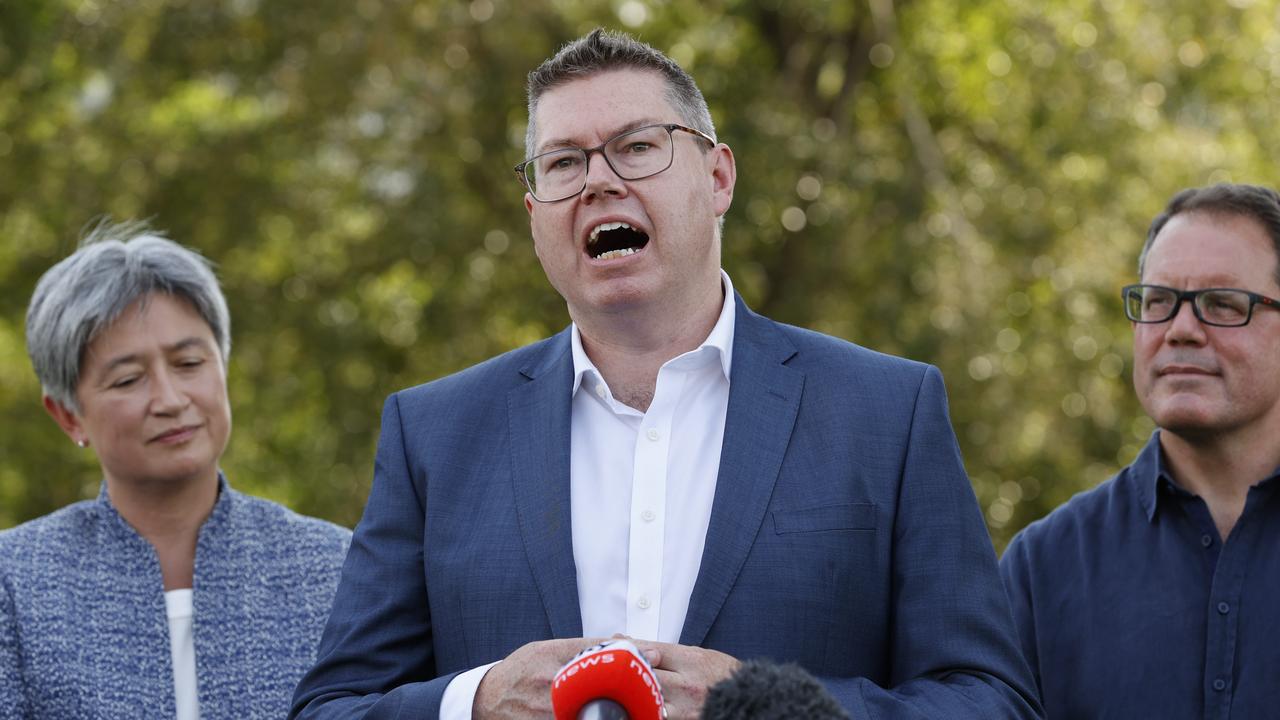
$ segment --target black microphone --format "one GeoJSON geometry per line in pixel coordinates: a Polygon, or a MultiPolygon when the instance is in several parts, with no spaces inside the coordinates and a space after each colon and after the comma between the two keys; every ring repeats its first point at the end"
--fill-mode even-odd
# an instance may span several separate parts
{"type": "Polygon", "coordinates": [[[799,717],[808,720],[849,720],[849,716],[821,684],[810,674],[794,663],[780,665],[763,661],[751,660],[745,662],[728,678],[711,687],[702,710],[701,720],[792,720],[799,717]]]}

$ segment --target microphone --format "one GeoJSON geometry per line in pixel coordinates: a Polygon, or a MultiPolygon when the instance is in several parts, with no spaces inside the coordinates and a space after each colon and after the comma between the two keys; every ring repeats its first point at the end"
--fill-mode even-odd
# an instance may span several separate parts
{"type": "Polygon", "coordinates": [[[743,663],[734,674],[710,688],[702,710],[701,720],[790,720],[796,718],[811,720],[849,720],[849,716],[814,677],[793,662],[783,665],[754,660],[743,663]]]}
{"type": "Polygon", "coordinates": [[[660,688],[654,671],[633,643],[625,640],[614,639],[586,648],[556,673],[551,688],[551,697],[555,720],[662,720],[666,715],[660,688]]]}

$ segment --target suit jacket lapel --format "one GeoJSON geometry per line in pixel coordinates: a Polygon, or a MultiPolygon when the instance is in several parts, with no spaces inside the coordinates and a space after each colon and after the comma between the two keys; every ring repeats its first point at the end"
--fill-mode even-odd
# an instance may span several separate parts
{"type": "Polygon", "coordinates": [[[545,348],[520,372],[530,380],[508,394],[509,428],[514,494],[520,531],[530,566],[555,637],[580,637],[582,632],[572,545],[572,529],[570,517],[570,419],[573,370],[569,333],[568,329],[546,343],[545,348]]]}
{"type": "Polygon", "coordinates": [[[699,572],[680,639],[681,644],[700,646],[730,591],[760,529],[794,427],[804,383],[804,373],[782,364],[797,352],[771,322],[747,309],[740,296],[736,296],[736,311],[729,400],[717,484],[699,572]]]}

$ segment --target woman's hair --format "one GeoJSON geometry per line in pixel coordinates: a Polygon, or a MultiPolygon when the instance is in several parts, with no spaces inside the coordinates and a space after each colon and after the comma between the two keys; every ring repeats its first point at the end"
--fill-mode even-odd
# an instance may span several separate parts
{"type": "Polygon", "coordinates": [[[142,222],[111,223],[102,221],[87,233],[74,253],[49,269],[37,283],[26,315],[26,336],[28,353],[45,394],[69,409],[80,411],[76,395],[85,348],[106,329],[133,303],[157,292],[186,300],[210,327],[225,365],[230,351],[230,320],[226,302],[209,262],[204,257],[168,239],[142,222]]]}

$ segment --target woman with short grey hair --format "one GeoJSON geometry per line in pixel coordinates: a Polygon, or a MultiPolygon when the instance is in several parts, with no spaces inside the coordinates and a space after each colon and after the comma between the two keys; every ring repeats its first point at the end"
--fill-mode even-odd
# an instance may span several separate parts
{"type": "Polygon", "coordinates": [[[230,435],[231,415],[225,384],[230,342],[228,306],[206,259],[137,223],[96,227],[76,252],[50,269],[38,282],[27,313],[27,349],[43,389],[45,409],[75,444],[96,453],[104,479],[97,499],[78,503],[0,533],[0,718],[280,718],[287,714],[293,687],[313,661],[351,535],[346,529],[231,490],[218,465],[230,435]]]}

